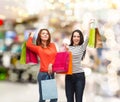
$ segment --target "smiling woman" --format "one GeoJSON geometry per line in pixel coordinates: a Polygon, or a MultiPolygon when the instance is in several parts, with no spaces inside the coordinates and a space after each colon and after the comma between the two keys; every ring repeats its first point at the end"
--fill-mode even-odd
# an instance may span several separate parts
{"type": "Polygon", "coordinates": [[[78,32],[75,32],[73,36],[73,42],[75,46],[79,44],[80,38],[80,36],[78,32]]]}
{"type": "MultiPolygon", "coordinates": [[[[48,29],[40,29],[39,33],[38,31],[38,36],[36,41],[36,45],[32,43],[32,38],[33,40],[34,33],[31,33],[30,36],[27,41],[26,46],[32,51],[36,53],[40,59],[40,69],[38,75],[39,91],[40,99],[39,97],[39,102],[45,102],[45,101],[42,96],[42,91],[41,86],[42,84],[42,80],[46,80],[46,76],[47,77],[49,78],[49,74],[53,80],[54,78],[54,72],[52,72],[52,67],[55,59],[56,53],[57,55],[57,50],[55,45],[52,41],[51,43],[51,37],[50,33],[48,29]]],[[[55,99],[51,99],[51,101],[49,102],[57,102],[57,101],[56,97],[55,99]]]]}

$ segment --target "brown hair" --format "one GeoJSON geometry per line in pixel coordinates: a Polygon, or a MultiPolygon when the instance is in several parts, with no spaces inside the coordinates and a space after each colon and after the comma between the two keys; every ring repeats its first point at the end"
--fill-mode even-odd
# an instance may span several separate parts
{"type": "Polygon", "coordinates": [[[48,29],[41,29],[38,34],[36,41],[36,45],[40,46],[44,46],[42,44],[41,33],[43,30],[47,31],[49,36],[49,38],[48,38],[46,46],[50,46],[49,45],[51,41],[51,37],[50,33],[48,29]]]}

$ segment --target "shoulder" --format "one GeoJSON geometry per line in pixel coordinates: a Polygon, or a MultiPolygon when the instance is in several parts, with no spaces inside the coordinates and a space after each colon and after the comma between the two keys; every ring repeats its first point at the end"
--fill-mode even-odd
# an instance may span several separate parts
{"type": "Polygon", "coordinates": [[[49,46],[52,47],[56,47],[55,43],[50,43],[49,46]]]}
{"type": "Polygon", "coordinates": [[[55,43],[51,42],[50,45],[51,46],[55,46],[55,43]]]}
{"type": "Polygon", "coordinates": [[[57,49],[55,50],[59,51],[59,48],[57,44],[52,42],[51,44],[50,42],[50,45],[51,47],[57,49]]]}

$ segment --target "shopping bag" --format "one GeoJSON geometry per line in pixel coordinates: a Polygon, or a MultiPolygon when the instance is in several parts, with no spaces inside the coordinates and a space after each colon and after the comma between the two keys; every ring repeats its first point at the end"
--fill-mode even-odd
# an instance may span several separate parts
{"type": "Polygon", "coordinates": [[[88,46],[94,48],[95,46],[95,28],[90,28],[89,40],[88,41],[88,46]]]}
{"type": "Polygon", "coordinates": [[[26,47],[26,64],[37,64],[38,63],[38,59],[36,53],[32,51],[26,47]]]}
{"type": "Polygon", "coordinates": [[[25,41],[22,45],[21,50],[20,60],[20,64],[26,64],[26,43],[25,41]]]}
{"type": "Polygon", "coordinates": [[[91,28],[90,30],[90,34],[88,44],[89,47],[96,48],[102,48],[103,44],[102,43],[102,39],[100,34],[98,28],[91,28]]]}
{"type": "Polygon", "coordinates": [[[53,65],[53,69],[52,67],[53,72],[67,72],[68,71],[69,59],[69,52],[65,51],[66,52],[58,52],[56,56],[55,61],[53,65]]]}
{"type": "Polygon", "coordinates": [[[58,74],[63,74],[72,75],[72,52],[69,52],[69,60],[68,71],[66,72],[60,73],[58,74]]]}
{"type": "Polygon", "coordinates": [[[48,79],[47,77],[47,80],[42,80],[41,83],[42,97],[43,100],[51,99],[55,99],[58,98],[57,88],[56,81],[56,80],[51,78],[51,75],[48,79]]]}
{"type": "Polygon", "coordinates": [[[103,47],[101,35],[100,34],[98,28],[95,28],[95,48],[102,48],[103,47]]]}

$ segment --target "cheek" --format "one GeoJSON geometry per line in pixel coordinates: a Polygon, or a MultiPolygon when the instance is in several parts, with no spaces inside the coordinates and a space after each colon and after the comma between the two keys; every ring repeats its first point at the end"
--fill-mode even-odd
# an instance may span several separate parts
{"type": "Polygon", "coordinates": [[[49,36],[46,37],[48,41],[49,37],[49,36]]]}
{"type": "Polygon", "coordinates": [[[75,39],[73,37],[73,42],[75,42],[75,39]]]}
{"type": "Polygon", "coordinates": [[[77,39],[80,41],[80,38],[77,39]]]}
{"type": "Polygon", "coordinates": [[[80,38],[73,38],[73,41],[80,41],[80,38]]]}

